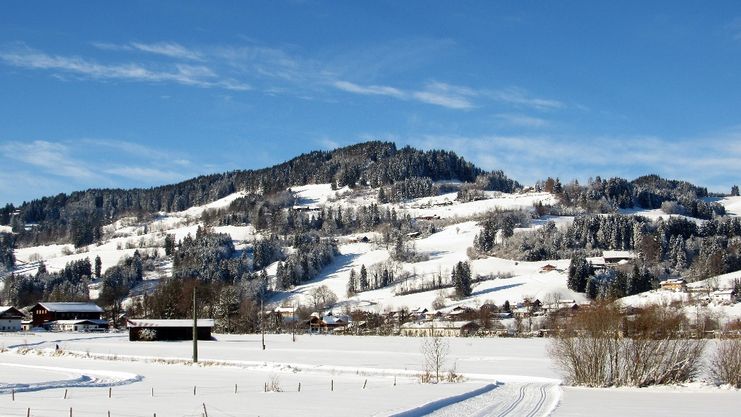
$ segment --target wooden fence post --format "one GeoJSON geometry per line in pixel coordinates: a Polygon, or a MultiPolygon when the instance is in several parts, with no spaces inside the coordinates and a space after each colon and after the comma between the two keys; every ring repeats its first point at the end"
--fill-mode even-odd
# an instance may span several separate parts
{"type": "Polygon", "coordinates": [[[109,387],[108,394],[108,398],[111,398],[112,396],[112,389],[113,388],[109,387]]]}
{"type": "Polygon", "coordinates": [[[301,382],[299,382],[298,385],[298,392],[301,392],[301,382]]]}
{"type": "Polygon", "coordinates": [[[195,397],[196,393],[196,389],[197,389],[195,385],[193,388],[193,394],[195,397]]]}
{"type": "Polygon", "coordinates": [[[67,397],[67,394],[68,390],[66,389],[65,388],[64,395],[64,399],[68,398],[67,397]]]}
{"type": "Polygon", "coordinates": [[[333,391],[334,386],[334,382],[332,378],[331,383],[331,391],[333,391]]]}
{"type": "Polygon", "coordinates": [[[363,385],[363,389],[366,389],[367,381],[367,380],[366,378],[363,385]]]}
{"type": "Polygon", "coordinates": [[[234,386],[234,393],[237,394],[238,390],[238,386],[236,383],[234,386]]]}
{"type": "Polygon", "coordinates": [[[204,416],[207,417],[208,417],[208,415],[205,403],[203,403],[204,416]]]}

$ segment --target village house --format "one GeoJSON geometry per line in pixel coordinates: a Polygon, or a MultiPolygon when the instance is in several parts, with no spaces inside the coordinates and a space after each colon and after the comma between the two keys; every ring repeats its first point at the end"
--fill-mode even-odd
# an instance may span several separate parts
{"type": "Polygon", "coordinates": [[[733,304],[737,302],[738,296],[735,290],[731,289],[721,289],[723,290],[718,290],[711,293],[712,299],[720,303],[727,304],[733,304]]]}
{"type": "Polygon", "coordinates": [[[88,319],[76,320],[61,320],[51,321],[46,324],[46,326],[50,331],[73,332],[100,332],[105,331],[108,327],[108,322],[105,320],[88,319]]]}
{"type": "Polygon", "coordinates": [[[602,256],[606,265],[609,266],[613,266],[617,265],[624,264],[631,262],[636,258],[636,254],[634,252],[630,251],[604,250],[602,256]]]}
{"type": "Polygon", "coordinates": [[[10,306],[0,306],[0,332],[13,332],[22,330],[22,321],[25,317],[23,313],[14,307],[10,306]]]}
{"type": "Polygon", "coordinates": [[[58,325],[54,325],[51,323],[62,320],[88,320],[96,324],[102,329],[108,328],[108,322],[102,319],[103,309],[94,303],[88,302],[43,302],[37,304],[31,308],[32,319],[31,323],[31,327],[43,327],[52,330],[58,330],[68,327],[70,324],[58,325]]]}
{"type": "MultiPolygon", "coordinates": [[[[129,332],[129,341],[161,341],[184,340],[193,340],[193,319],[130,319],[126,321],[129,332]]],[[[196,324],[197,328],[197,336],[198,340],[212,340],[212,330],[214,326],[214,319],[198,319],[196,324]]]]}
{"type": "Polygon", "coordinates": [[[335,316],[331,311],[322,317],[317,313],[312,313],[311,317],[303,323],[303,327],[306,328],[308,332],[317,334],[324,333],[331,333],[344,331],[346,327],[352,323],[351,319],[348,317],[343,315],[339,316],[335,316]]]}
{"type": "Polygon", "coordinates": [[[410,322],[402,325],[400,331],[402,336],[469,336],[475,334],[478,330],[480,326],[473,321],[459,321],[437,320],[432,321],[418,322],[410,322]]]}
{"type": "Polygon", "coordinates": [[[684,279],[676,278],[671,278],[673,279],[668,279],[660,282],[660,288],[666,290],[677,292],[687,292],[687,284],[684,279]]]}

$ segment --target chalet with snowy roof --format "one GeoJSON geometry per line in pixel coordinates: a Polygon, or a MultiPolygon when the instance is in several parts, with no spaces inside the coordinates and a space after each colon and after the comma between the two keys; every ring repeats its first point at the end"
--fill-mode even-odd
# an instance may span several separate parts
{"type": "MultiPolygon", "coordinates": [[[[94,320],[101,321],[104,310],[96,304],[88,302],[41,302],[31,308],[32,319],[31,323],[32,327],[48,327],[48,324],[60,320],[94,320]]],[[[104,327],[107,328],[107,321],[104,327]]]]}
{"type": "Polygon", "coordinates": [[[628,263],[632,261],[636,258],[636,253],[629,251],[605,250],[602,256],[607,266],[612,266],[624,264],[628,263]]]}
{"type": "Polygon", "coordinates": [[[304,326],[310,333],[330,333],[342,331],[352,322],[349,316],[341,315],[335,316],[331,311],[322,317],[317,313],[312,313],[311,317],[308,320],[304,322],[304,326]]]}
{"type": "MultiPolygon", "coordinates": [[[[130,319],[126,321],[129,332],[129,341],[162,341],[193,340],[193,319],[130,319]]],[[[197,328],[197,336],[198,340],[212,340],[212,330],[214,326],[214,319],[198,319],[196,324],[197,328]]]]}
{"type": "Polygon", "coordinates": [[[23,313],[14,307],[10,306],[0,306],[0,332],[14,332],[22,330],[22,320],[26,317],[23,313]]]}
{"type": "Polygon", "coordinates": [[[272,311],[275,315],[279,316],[283,323],[293,322],[297,318],[295,317],[296,311],[296,307],[277,307],[272,311]]]}
{"type": "Polygon", "coordinates": [[[660,288],[666,290],[678,292],[687,292],[687,284],[685,280],[677,278],[672,279],[668,279],[660,282],[660,288]]]}
{"type": "Polygon", "coordinates": [[[475,321],[459,321],[437,320],[432,321],[404,323],[400,329],[401,336],[469,336],[475,334],[478,330],[480,326],[475,321]]]}

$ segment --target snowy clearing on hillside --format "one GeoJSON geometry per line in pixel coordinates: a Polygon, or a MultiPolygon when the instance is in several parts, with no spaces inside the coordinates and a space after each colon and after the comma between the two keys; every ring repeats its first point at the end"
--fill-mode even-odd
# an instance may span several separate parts
{"type": "Polygon", "coordinates": [[[461,383],[420,384],[417,377],[424,367],[419,338],[299,335],[294,343],[289,335],[266,335],[266,350],[261,350],[260,335],[216,335],[217,340],[199,342],[199,365],[190,364],[191,342],[128,342],[126,334],[103,334],[46,333],[42,334],[0,334],[0,341],[8,350],[0,354],[0,396],[6,399],[0,406],[1,416],[23,416],[29,407],[33,416],[67,416],[71,407],[78,416],[115,415],[201,416],[205,408],[213,416],[435,416],[593,416],[598,408],[601,416],[631,415],[636,417],[660,415],[733,415],[740,397],[739,390],[725,390],[697,383],[686,386],[646,388],[594,389],[562,387],[553,363],[546,353],[548,341],[544,339],[511,339],[451,338],[446,368],[453,368],[467,379],[461,383]],[[276,391],[265,392],[265,383],[277,387],[276,391]],[[16,387],[15,402],[9,397],[16,387]],[[55,353],[55,344],[62,350],[55,353]]]}
{"type": "Polygon", "coordinates": [[[729,196],[728,197],[718,198],[706,198],[705,201],[716,202],[724,206],[726,210],[727,214],[735,216],[741,216],[741,196],[729,196]]]}
{"type": "MultiPolygon", "coordinates": [[[[350,271],[354,269],[357,275],[362,265],[368,267],[389,260],[389,252],[384,247],[376,248],[373,243],[352,243],[340,245],[340,253],[318,278],[277,295],[273,301],[279,304],[299,304],[309,305],[309,295],[312,289],[325,285],[337,295],[340,302],[351,306],[366,305],[375,306],[379,309],[392,310],[403,307],[413,309],[417,307],[431,308],[433,302],[438,295],[438,291],[434,290],[405,295],[396,295],[400,291],[408,290],[422,283],[431,282],[434,277],[441,276],[445,279],[449,278],[452,266],[461,261],[469,261],[465,250],[473,244],[473,239],[480,229],[473,221],[448,226],[426,238],[413,241],[417,252],[429,258],[425,261],[401,264],[401,271],[408,273],[411,278],[386,288],[363,292],[348,298],[346,292],[350,271]]],[[[491,257],[471,261],[472,276],[512,276],[508,278],[487,280],[474,285],[472,295],[462,300],[447,300],[450,307],[458,305],[479,306],[485,302],[493,302],[500,305],[506,301],[514,303],[522,301],[526,297],[537,298],[544,302],[547,298],[585,300],[584,295],[567,289],[565,271],[570,260],[557,260],[534,262],[526,262],[491,257]],[[551,264],[562,270],[541,274],[541,268],[547,264],[551,264]]]]}
{"type": "Polygon", "coordinates": [[[487,199],[468,202],[462,202],[456,201],[457,193],[449,193],[437,196],[416,199],[406,203],[396,204],[392,206],[407,213],[412,217],[422,217],[457,218],[467,218],[484,214],[489,211],[498,209],[511,210],[534,210],[533,205],[540,202],[546,205],[556,203],[556,199],[551,193],[536,193],[514,194],[486,191],[487,199]]]}
{"type": "Polygon", "coordinates": [[[646,217],[650,220],[655,221],[659,219],[667,220],[670,218],[681,218],[685,220],[692,221],[699,225],[705,224],[706,220],[696,218],[682,215],[674,214],[666,214],[663,210],[659,209],[649,209],[636,208],[632,209],[619,209],[617,213],[624,215],[630,215],[646,217]]]}

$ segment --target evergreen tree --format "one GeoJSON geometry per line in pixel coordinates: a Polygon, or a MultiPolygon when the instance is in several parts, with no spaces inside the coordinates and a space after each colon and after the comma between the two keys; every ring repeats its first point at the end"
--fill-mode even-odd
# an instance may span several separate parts
{"type": "Polygon", "coordinates": [[[360,291],[367,291],[369,287],[368,276],[366,268],[364,264],[362,265],[361,265],[359,282],[360,286],[360,291]]]}
{"type": "Polygon", "coordinates": [[[456,294],[459,298],[462,298],[470,296],[472,292],[471,283],[471,278],[470,265],[466,262],[458,262],[453,269],[451,276],[455,288],[456,294]]]}
{"type": "Polygon", "coordinates": [[[738,185],[733,185],[731,189],[731,196],[739,196],[739,189],[738,185]]]}
{"type": "Polygon", "coordinates": [[[95,260],[94,261],[94,273],[96,278],[100,278],[101,276],[102,266],[102,262],[100,256],[96,256],[95,260]]]}
{"type": "Polygon", "coordinates": [[[347,296],[350,297],[354,296],[357,292],[356,287],[356,281],[357,279],[356,274],[354,269],[351,269],[350,274],[347,285],[347,296]]]}
{"type": "Polygon", "coordinates": [[[166,256],[170,256],[174,254],[175,250],[175,236],[171,234],[169,234],[165,236],[164,247],[166,256]]]}
{"type": "Polygon", "coordinates": [[[595,277],[589,277],[586,288],[586,295],[589,299],[593,300],[596,299],[599,293],[599,288],[598,283],[595,277]]]}

